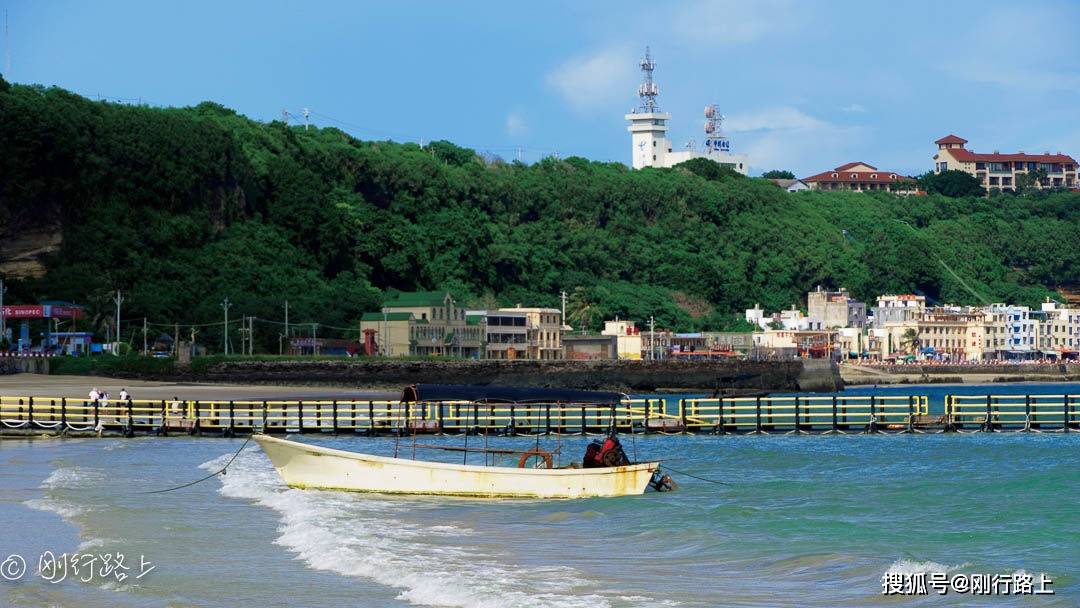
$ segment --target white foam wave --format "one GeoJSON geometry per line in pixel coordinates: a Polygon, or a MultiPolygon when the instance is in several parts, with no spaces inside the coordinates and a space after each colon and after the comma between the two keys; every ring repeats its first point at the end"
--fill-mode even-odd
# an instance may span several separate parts
{"type": "MultiPolygon", "coordinates": [[[[537,607],[564,608],[603,608],[611,606],[610,599],[623,599],[586,591],[595,585],[574,568],[562,566],[521,566],[501,563],[496,555],[484,554],[470,537],[472,529],[403,521],[399,515],[411,505],[396,501],[340,493],[288,489],[281,481],[263,453],[252,448],[230,466],[228,475],[219,477],[222,496],[252,500],[277,512],[281,518],[280,535],[275,542],[288,549],[311,568],[368,579],[401,590],[398,599],[418,605],[467,608],[537,607]],[[458,536],[463,542],[453,543],[458,536]]],[[[201,465],[204,469],[215,470],[226,464],[229,454],[201,465]]]]}
{"type": "Polygon", "coordinates": [[[65,519],[69,519],[86,513],[88,509],[58,499],[50,498],[38,498],[24,501],[23,504],[31,508],[36,510],[54,513],[65,519]]]}
{"type": "Polygon", "coordinates": [[[73,467],[60,467],[54,470],[39,486],[44,489],[68,489],[95,485],[105,479],[104,471],[83,467],[75,466],[73,467]]]}
{"type": "Polygon", "coordinates": [[[903,558],[895,561],[886,571],[886,573],[897,574],[942,573],[947,573],[956,571],[970,565],[966,563],[951,566],[932,561],[926,561],[920,562],[903,558]]]}

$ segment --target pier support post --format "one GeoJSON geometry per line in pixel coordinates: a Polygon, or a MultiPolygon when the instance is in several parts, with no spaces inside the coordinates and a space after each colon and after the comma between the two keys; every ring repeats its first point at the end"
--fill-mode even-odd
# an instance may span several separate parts
{"type": "Polygon", "coordinates": [[[988,395],[986,396],[985,417],[983,426],[983,430],[987,432],[992,432],[993,430],[992,417],[991,419],[992,409],[992,396],[988,395]]]}
{"type": "Polygon", "coordinates": [[[28,398],[28,428],[32,428],[35,424],[34,419],[34,399],[32,396],[28,398]]]}
{"type": "Polygon", "coordinates": [[[914,408],[914,397],[910,395],[908,397],[908,416],[906,428],[906,432],[910,433],[914,433],[914,419],[915,415],[914,408]]]}
{"type": "Polygon", "coordinates": [[[332,430],[334,435],[338,435],[338,404],[337,400],[332,400],[332,417],[333,415],[332,424],[332,430]]]}
{"type": "Polygon", "coordinates": [[[869,421],[867,427],[867,433],[873,434],[877,432],[876,417],[876,400],[874,395],[871,394],[869,404],[869,421]]]}
{"type": "Polygon", "coordinates": [[[756,397],[755,404],[756,415],[755,426],[755,433],[759,434],[763,432],[762,427],[761,404],[761,396],[756,397]]]}
{"type": "Polygon", "coordinates": [[[831,400],[832,412],[832,419],[831,432],[837,432],[838,430],[837,401],[837,397],[834,395],[831,400]]]}

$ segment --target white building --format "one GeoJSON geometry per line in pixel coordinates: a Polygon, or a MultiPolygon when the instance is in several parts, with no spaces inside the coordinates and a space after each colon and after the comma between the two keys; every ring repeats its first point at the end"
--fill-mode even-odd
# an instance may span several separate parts
{"type": "Polygon", "coordinates": [[[631,133],[632,149],[632,167],[637,170],[647,167],[668,168],[695,158],[706,158],[746,175],[748,171],[747,155],[731,153],[729,140],[720,133],[720,124],[723,118],[712,104],[706,108],[706,135],[704,151],[700,152],[695,149],[673,151],[671,141],[667,138],[668,124],[672,114],[660,111],[656,101],[660,89],[651,76],[655,66],[648,48],[640,66],[645,77],[637,92],[642,101],[640,107],[625,115],[625,119],[630,123],[627,130],[631,133]]]}

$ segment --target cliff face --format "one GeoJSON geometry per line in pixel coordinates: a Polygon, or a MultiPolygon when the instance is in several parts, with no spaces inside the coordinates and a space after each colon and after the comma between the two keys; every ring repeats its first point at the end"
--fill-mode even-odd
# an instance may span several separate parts
{"type": "Polygon", "coordinates": [[[12,278],[37,278],[43,276],[46,271],[44,257],[59,250],[63,242],[61,226],[57,225],[43,225],[41,226],[27,226],[22,228],[7,226],[0,228],[0,275],[12,278]]]}

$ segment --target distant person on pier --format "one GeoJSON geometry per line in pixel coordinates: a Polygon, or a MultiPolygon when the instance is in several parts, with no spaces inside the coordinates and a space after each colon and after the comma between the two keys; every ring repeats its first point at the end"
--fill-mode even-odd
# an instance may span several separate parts
{"type": "Polygon", "coordinates": [[[100,400],[101,394],[97,387],[93,387],[88,395],[90,401],[93,402],[100,400]]]}
{"type": "Polygon", "coordinates": [[[119,394],[120,401],[125,403],[131,399],[131,397],[126,388],[122,388],[119,394]]]}

